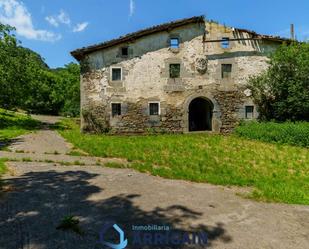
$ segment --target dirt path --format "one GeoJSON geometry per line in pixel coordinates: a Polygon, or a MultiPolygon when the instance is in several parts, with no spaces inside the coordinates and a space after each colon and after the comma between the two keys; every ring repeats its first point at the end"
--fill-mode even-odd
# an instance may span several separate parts
{"type": "MultiPolygon", "coordinates": [[[[0,248],[11,249],[15,248],[48,249],[59,248],[64,249],[87,248],[104,248],[99,241],[99,233],[106,220],[115,220],[124,231],[130,245],[125,248],[149,248],[141,246],[132,246],[130,231],[132,225],[166,225],[186,231],[206,231],[209,239],[209,248],[250,249],[273,248],[285,249],[290,248],[309,248],[309,206],[259,203],[239,197],[234,193],[238,190],[211,185],[169,180],[144,174],[128,169],[112,169],[94,165],[98,158],[84,157],[79,157],[87,165],[81,166],[64,166],[58,163],[40,162],[9,162],[10,173],[4,177],[4,183],[3,192],[0,196],[0,248]],[[55,229],[62,219],[70,214],[79,218],[81,229],[86,233],[82,236],[75,233],[55,229]]],[[[65,155],[70,150],[70,146],[53,131],[47,129],[33,134],[23,136],[24,141],[10,146],[13,151],[19,148],[28,148],[31,153],[17,153],[1,152],[0,156],[24,158],[25,156],[41,158],[47,157],[57,161],[61,159],[65,161],[75,162],[76,157],[65,155]],[[50,155],[45,152],[53,151],[57,146],[58,155],[50,155]],[[49,143],[50,139],[54,141],[49,143]]],[[[180,246],[168,247],[162,245],[154,248],[206,248],[203,246],[180,246]]]]}
{"type": "Polygon", "coordinates": [[[21,152],[41,154],[47,154],[45,153],[51,154],[55,153],[60,154],[64,154],[68,153],[71,149],[70,145],[66,143],[66,142],[58,133],[54,131],[49,129],[49,125],[53,125],[61,119],[59,117],[51,116],[43,116],[35,115],[31,117],[43,122],[42,129],[33,133],[27,134],[19,137],[16,142],[9,146],[9,150],[15,152],[21,152]]]}

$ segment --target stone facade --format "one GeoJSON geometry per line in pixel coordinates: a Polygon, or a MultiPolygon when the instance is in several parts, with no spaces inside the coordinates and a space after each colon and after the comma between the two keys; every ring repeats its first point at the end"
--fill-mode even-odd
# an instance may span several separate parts
{"type": "MultiPolygon", "coordinates": [[[[210,123],[205,130],[211,130],[217,132],[230,132],[240,120],[245,118],[246,106],[254,106],[249,92],[245,90],[248,77],[258,74],[267,68],[267,55],[276,49],[283,41],[266,37],[255,36],[253,32],[231,28],[219,24],[198,19],[191,22],[186,22],[175,26],[176,21],[164,30],[160,29],[147,35],[132,35],[126,40],[107,46],[90,50],[79,50],[71,53],[80,60],[82,68],[81,83],[81,97],[82,129],[86,131],[100,132],[123,133],[166,132],[180,133],[189,131],[199,119],[197,115],[207,115],[210,123]],[[200,102],[210,113],[195,111],[190,104],[195,98],[205,99],[205,105],[200,102]],[[170,78],[170,64],[180,64],[180,78],[170,78]],[[229,64],[232,68],[229,78],[222,78],[222,64],[229,64]],[[159,115],[149,115],[149,104],[153,102],[159,105],[159,115]],[[112,103],[121,103],[121,115],[112,116],[112,103]],[[121,68],[121,79],[117,81],[112,80],[112,68],[121,68]],[[179,42],[179,48],[170,48],[170,38],[177,38],[179,42]],[[222,47],[222,38],[229,38],[228,47],[222,47]],[[127,55],[122,55],[122,48],[127,48],[127,55]],[[195,112],[195,114],[190,116],[190,112],[195,112]]],[[[254,108],[254,119],[258,114],[255,107],[254,108]]],[[[195,108],[199,108],[197,104],[195,108]]]]}

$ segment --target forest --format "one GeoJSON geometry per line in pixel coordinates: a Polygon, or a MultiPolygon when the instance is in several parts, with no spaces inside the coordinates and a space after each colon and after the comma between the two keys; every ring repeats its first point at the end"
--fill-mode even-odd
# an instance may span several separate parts
{"type": "Polygon", "coordinates": [[[79,116],[80,94],[79,88],[80,76],[80,69],[78,64],[72,63],[68,64],[61,68],[52,69],[45,63],[43,58],[37,53],[27,48],[23,47],[21,43],[16,38],[14,34],[14,28],[0,23],[0,107],[11,110],[19,110],[34,114],[46,114],[70,116],[79,116]]]}

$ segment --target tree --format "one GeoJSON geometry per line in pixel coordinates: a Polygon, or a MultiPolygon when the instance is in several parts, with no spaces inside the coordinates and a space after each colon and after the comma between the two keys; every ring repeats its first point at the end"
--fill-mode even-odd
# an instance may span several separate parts
{"type": "Polygon", "coordinates": [[[57,101],[63,103],[59,110],[60,114],[65,115],[74,116],[78,116],[80,112],[80,66],[74,63],[70,63],[63,68],[59,68],[54,71],[55,73],[60,79],[55,87],[52,92],[53,99],[57,102],[57,101]]]}
{"type": "Polygon", "coordinates": [[[29,49],[22,47],[13,34],[14,28],[6,25],[0,24],[0,107],[8,109],[15,109],[20,108],[33,113],[52,114],[63,114],[73,116],[79,115],[79,110],[80,92],[79,94],[80,70],[79,65],[72,63],[67,65],[63,68],[54,69],[50,69],[41,56],[33,51],[29,49]]]}
{"type": "Polygon", "coordinates": [[[19,70],[21,65],[19,61],[19,55],[20,51],[17,46],[17,42],[15,38],[11,33],[15,29],[7,25],[0,24],[0,90],[1,88],[0,95],[0,105],[4,107],[11,108],[17,105],[20,99],[21,93],[19,90],[19,81],[16,82],[16,84],[11,84],[11,82],[15,82],[17,80],[16,76],[17,76],[15,72],[19,70]]]}
{"type": "Polygon", "coordinates": [[[260,119],[265,120],[274,119],[278,121],[293,120],[291,121],[301,120],[305,120],[309,121],[309,43],[296,43],[296,42],[289,45],[285,44],[280,47],[275,53],[270,56],[269,66],[268,70],[258,76],[252,77],[249,81],[248,87],[251,89],[253,97],[258,107],[260,115],[260,119]]]}

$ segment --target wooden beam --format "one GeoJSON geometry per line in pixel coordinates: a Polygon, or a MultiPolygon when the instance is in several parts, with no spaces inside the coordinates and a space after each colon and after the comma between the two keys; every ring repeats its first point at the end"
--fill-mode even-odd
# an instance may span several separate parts
{"type": "Polygon", "coordinates": [[[204,40],[204,42],[215,42],[230,41],[240,41],[255,40],[262,40],[262,38],[235,38],[227,40],[226,39],[210,40],[204,40]]]}

